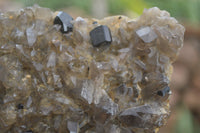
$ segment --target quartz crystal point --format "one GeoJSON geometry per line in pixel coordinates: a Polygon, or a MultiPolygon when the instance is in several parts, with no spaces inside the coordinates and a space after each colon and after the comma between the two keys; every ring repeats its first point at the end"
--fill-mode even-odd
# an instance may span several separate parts
{"type": "Polygon", "coordinates": [[[172,64],[175,60],[179,51],[183,44],[184,27],[181,25],[165,11],[162,11],[155,7],[145,10],[139,18],[135,19],[130,19],[124,16],[118,16],[108,17],[101,20],[83,18],[79,17],[71,21],[73,31],[65,33],[60,32],[61,25],[53,24],[57,14],[46,8],[36,6],[30,7],[14,12],[6,12],[0,14],[0,107],[0,133],[21,133],[25,132],[42,133],[156,133],[160,127],[164,125],[169,115],[170,78],[172,73],[172,64]],[[93,37],[99,38],[99,34],[91,37],[90,32],[100,25],[106,26],[109,32],[105,32],[100,42],[108,41],[110,45],[100,45],[97,47],[93,46],[92,41],[93,37]]]}

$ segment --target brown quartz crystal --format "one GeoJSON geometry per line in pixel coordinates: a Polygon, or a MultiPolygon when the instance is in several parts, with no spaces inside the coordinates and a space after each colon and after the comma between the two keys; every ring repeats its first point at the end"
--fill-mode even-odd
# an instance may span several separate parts
{"type": "Polygon", "coordinates": [[[13,12],[0,13],[0,132],[3,133],[156,133],[160,127],[164,125],[169,115],[170,78],[172,73],[172,64],[175,60],[179,51],[183,44],[184,27],[177,22],[177,20],[171,17],[168,12],[160,10],[156,7],[144,10],[143,14],[138,19],[133,19],[123,16],[114,16],[105,18],[101,20],[77,17],[76,19],[71,19],[70,23],[73,29],[66,33],[62,33],[60,29],[62,25],[54,24],[54,19],[59,13],[54,13],[49,9],[36,6],[23,9],[13,12]],[[100,26],[99,30],[106,30],[106,36],[94,35],[91,31],[100,26]],[[94,37],[106,39],[106,43],[100,42],[96,45],[91,44],[95,42],[94,37]]]}

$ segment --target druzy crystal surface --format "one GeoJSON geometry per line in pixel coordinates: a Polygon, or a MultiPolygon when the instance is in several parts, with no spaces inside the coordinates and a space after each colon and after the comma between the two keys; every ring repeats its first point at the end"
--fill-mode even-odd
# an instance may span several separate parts
{"type": "Polygon", "coordinates": [[[27,132],[40,133],[152,133],[157,132],[159,128],[165,124],[169,114],[170,77],[172,73],[172,64],[175,60],[179,51],[183,44],[184,28],[173,18],[166,11],[162,11],[155,7],[144,11],[142,15],[136,19],[130,19],[124,16],[118,16],[108,17],[101,20],[84,18],[78,17],[70,22],[73,26],[73,30],[64,35],[60,30],[61,26],[53,23],[57,14],[53,12],[49,9],[36,6],[30,7],[14,12],[6,12],[0,14],[0,113],[0,133],[23,133],[27,132]],[[112,42],[108,45],[101,45],[95,48],[92,44],[90,33],[92,30],[101,25],[106,25],[110,30],[112,42]]]}

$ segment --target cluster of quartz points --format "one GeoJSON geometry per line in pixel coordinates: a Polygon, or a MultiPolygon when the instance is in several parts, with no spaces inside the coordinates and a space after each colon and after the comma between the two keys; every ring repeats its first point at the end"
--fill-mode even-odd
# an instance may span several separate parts
{"type": "Polygon", "coordinates": [[[70,20],[67,25],[71,27],[65,34],[64,30],[69,27],[62,27],[66,23],[55,24],[55,17],[61,15],[57,13],[53,13],[50,9],[33,6],[14,12],[6,12],[0,14],[0,117],[0,132],[3,133],[153,133],[158,131],[158,128],[165,124],[169,113],[169,105],[168,98],[170,94],[169,86],[172,69],[171,63],[176,59],[178,52],[183,44],[184,27],[179,24],[174,18],[170,17],[169,13],[155,8],[144,10],[143,14],[137,19],[133,20],[123,16],[118,16],[108,17],[101,20],[93,19],[89,19],[78,17],[74,20],[68,16],[70,20]],[[99,39],[99,32],[94,28],[99,28],[100,32],[106,35],[99,39]]]}

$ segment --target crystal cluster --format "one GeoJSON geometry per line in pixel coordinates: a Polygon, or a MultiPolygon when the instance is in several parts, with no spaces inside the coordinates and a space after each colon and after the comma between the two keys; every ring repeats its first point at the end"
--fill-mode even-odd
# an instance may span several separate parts
{"type": "Polygon", "coordinates": [[[101,20],[84,18],[78,17],[74,20],[70,15],[62,14],[65,12],[57,12],[53,13],[50,9],[35,6],[30,7],[14,12],[6,12],[0,14],[0,107],[0,132],[3,133],[153,133],[158,131],[159,127],[165,124],[169,114],[169,96],[171,92],[169,87],[170,83],[170,77],[172,73],[172,67],[171,63],[176,59],[178,52],[183,44],[184,28],[173,18],[166,11],[162,11],[155,7],[144,11],[142,15],[136,19],[130,19],[124,16],[118,16],[108,17],[101,20]]]}

